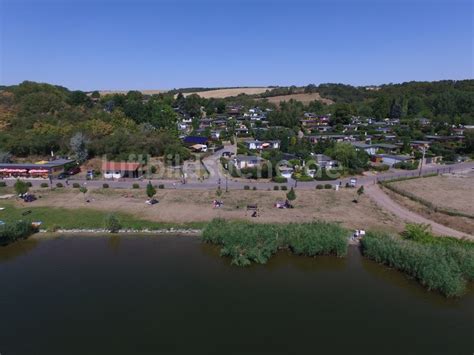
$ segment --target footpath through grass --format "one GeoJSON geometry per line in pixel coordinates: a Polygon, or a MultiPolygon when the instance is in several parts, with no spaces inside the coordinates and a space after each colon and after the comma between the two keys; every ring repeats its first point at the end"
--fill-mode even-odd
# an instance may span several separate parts
{"type": "MultiPolygon", "coordinates": [[[[21,220],[33,222],[34,221],[42,221],[41,229],[46,229],[50,231],[54,231],[58,229],[101,229],[105,228],[105,217],[111,212],[102,211],[89,208],[67,209],[63,208],[41,207],[34,207],[34,205],[21,208],[16,208],[11,201],[0,201],[0,207],[6,208],[0,211],[0,221],[11,223],[21,220]]],[[[118,212],[113,212],[120,221],[123,229],[146,230],[144,229],[153,230],[173,228],[178,229],[202,229],[206,223],[195,222],[179,224],[173,223],[148,221],[137,218],[129,214],[118,212]]]]}

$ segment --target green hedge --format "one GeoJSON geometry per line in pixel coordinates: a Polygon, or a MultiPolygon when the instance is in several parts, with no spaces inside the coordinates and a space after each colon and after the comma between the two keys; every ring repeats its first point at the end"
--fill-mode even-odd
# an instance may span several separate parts
{"type": "Polygon", "coordinates": [[[347,254],[348,231],[336,224],[322,222],[281,224],[254,224],[246,222],[236,221],[231,222],[220,219],[215,219],[207,225],[203,232],[202,241],[222,246],[221,255],[230,257],[235,265],[244,266],[256,263],[264,264],[278,250],[282,248],[289,248],[294,254],[311,256],[320,255],[330,255],[343,256],[347,254]]]}
{"type": "Polygon", "coordinates": [[[314,177],[314,180],[321,181],[326,181],[335,180],[339,178],[340,178],[341,175],[339,171],[334,169],[330,170],[322,169],[317,171],[314,177]]]}
{"type": "Polygon", "coordinates": [[[278,183],[287,183],[288,179],[282,176],[274,176],[272,179],[273,182],[278,183]]]}

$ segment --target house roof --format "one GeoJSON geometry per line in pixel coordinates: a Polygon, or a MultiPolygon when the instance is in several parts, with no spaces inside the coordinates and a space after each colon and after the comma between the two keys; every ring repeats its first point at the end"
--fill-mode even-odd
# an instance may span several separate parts
{"type": "Polygon", "coordinates": [[[133,171],[137,170],[140,166],[140,164],[139,163],[131,162],[113,162],[107,161],[102,163],[102,170],[105,171],[109,170],[120,171],[133,171]]]}
{"type": "Polygon", "coordinates": [[[28,169],[49,169],[65,165],[74,162],[74,160],[64,159],[57,159],[55,160],[43,163],[0,163],[0,168],[5,169],[11,168],[28,169]]]}
{"type": "Polygon", "coordinates": [[[259,161],[264,160],[261,157],[255,156],[237,155],[235,158],[236,161],[259,161]]]}

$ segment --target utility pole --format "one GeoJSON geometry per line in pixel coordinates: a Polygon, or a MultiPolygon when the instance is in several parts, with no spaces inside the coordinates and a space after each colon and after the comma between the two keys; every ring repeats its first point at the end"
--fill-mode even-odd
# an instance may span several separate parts
{"type": "Polygon", "coordinates": [[[426,148],[427,147],[423,147],[422,152],[422,154],[423,152],[421,161],[420,165],[419,176],[421,176],[422,172],[423,162],[425,158],[426,148]]]}
{"type": "Polygon", "coordinates": [[[228,179],[227,174],[225,178],[226,180],[226,192],[228,192],[228,179]]]}

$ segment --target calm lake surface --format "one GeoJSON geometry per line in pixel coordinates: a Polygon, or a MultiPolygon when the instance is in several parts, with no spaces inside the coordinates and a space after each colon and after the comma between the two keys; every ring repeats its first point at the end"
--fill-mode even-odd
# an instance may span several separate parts
{"type": "Polygon", "coordinates": [[[195,237],[108,237],[67,237],[44,240],[32,239],[0,248],[0,351],[2,355],[25,354],[195,354],[472,354],[474,350],[474,293],[472,287],[466,296],[457,300],[449,300],[427,291],[400,273],[378,265],[361,257],[357,249],[352,248],[346,260],[330,257],[306,258],[279,252],[268,264],[242,268],[231,266],[229,259],[219,257],[219,248],[203,244],[195,237]]]}

